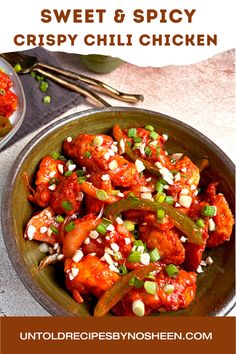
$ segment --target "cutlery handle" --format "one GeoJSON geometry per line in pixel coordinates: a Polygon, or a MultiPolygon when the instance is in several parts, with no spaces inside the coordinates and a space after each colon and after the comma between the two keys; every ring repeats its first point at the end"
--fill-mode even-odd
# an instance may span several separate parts
{"type": "Polygon", "coordinates": [[[106,107],[110,107],[112,106],[96,94],[93,92],[89,90],[77,85],[67,81],[61,78],[56,76],[51,73],[44,70],[39,67],[34,67],[34,71],[50,79],[60,85],[83,96],[89,100],[89,101],[98,106],[106,107]]]}
{"type": "Polygon", "coordinates": [[[144,96],[137,94],[128,94],[121,92],[110,86],[98,80],[76,73],[45,64],[41,63],[37,63],[36,67],[42,68],[64,76],[74,80],[78,80],[82,82],[92,86],[98,90],[103,92],[115,98],[123,101],[135,103],[144,101],[144,96]]]}

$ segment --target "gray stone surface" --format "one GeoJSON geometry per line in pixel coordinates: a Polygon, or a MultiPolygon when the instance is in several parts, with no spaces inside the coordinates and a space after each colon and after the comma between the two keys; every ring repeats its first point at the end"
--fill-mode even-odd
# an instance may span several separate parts
{"type": "MultiPolygon", "coordinates": [[[[145,95],[145,101],[138,106],[160,112],[174,117],[196,128],[212,140],[235,162],[235,94],[234,90],[235,84],[234,66],[235,60],[234,51],[228,51],[202,62],[193,65],[183,66],[170,66],[162,68],[142,68],[125,63],[114,72],[103,76],[88,74],[109,83],[123,91],[141,93],[145,95]]],[[[13,268],[6,252],[1,230],[0,231],[0,316],[49,316],[48,312],[40,306],[37,302],[29,293],[19,279],[13,268]]],[[[25,145],[36,135],[36,131],[0,153],[0,200],[7,178],[8,172],[15,158],[25,145]]],[[[81,69],[77,55],[71,55],[71,61],[64,53],[58,53],[58,57],[64,66],[72,70],[76,70],[88,75],[85,70],[81,69]]],[[[90,104],[85,102],[81,105],[74,108],[62,116],[91,108],[90,104]]],[[[111,104],[119,106],[129,105],[111,99],[107,99],[111,104]]],[[[230,315],[236,315],[235,309],[230,315]]]]}

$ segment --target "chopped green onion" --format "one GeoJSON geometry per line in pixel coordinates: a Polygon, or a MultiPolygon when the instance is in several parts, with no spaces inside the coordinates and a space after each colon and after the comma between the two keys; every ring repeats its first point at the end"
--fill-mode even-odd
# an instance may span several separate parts
{"type": "Polygon", "coordinates": [[[132,231],[136,228],[135,227],[134,223],[128,220],[126,220],[123,222],[123,226],[125,226],[125,227],[128,231],[132,231]]]}
{"type": "Polygon", "coordinates": [[[163,288],[164,292],[167,294],[171,294],[174,290],[174,285],[170,284],[165,284],[163,288]]]}
{"type": "Polygon", "coordinates": [[[103,220],[102,218],[103,223],[105,226],[109,226],[112,222],[111,220],[104,217],[103,216],[103,220]]]}
{"type": "Polygon", "coordinates": [[[51,97],[49,96],[45,96],[43,99],[44,104],[50,104],[51,102],[51,97]]]}
{"type": "Polygon", "coordinates": [[[68,232],[73,231],[74,230],[76,226],[74,222],[73,221],[69,223],[65,226],[65,231],[68,232]]]}
{"type": "Polygon", "coordinates": [[[120,193],[120,190],[113,190],[112,189],[111,194],[115,196],[120,193]]]}
{"type": "Polygon", "coordinates": [[[128,192],[127,199],[137,199],[137,195],[136,197],[135,193],[131,192],[129,194],[128,192]]]}
{"type": "Polygon", "coordinates": [[[101,223],[96,229],[97,232],[103,235],[105,235],[107,232],[107,230],[105,226],[101,223]]]}
{"type": "Polygon", "coordinates": [[[140,147],[142,143],[140,142],[136,143],[135,143],[132,149],[133,150],[140,147]]]}
{"type": "Polygon", "coordinates": [[[88,151],[87,150],[84,154],[85,157],[89,158],[91,155],[92,154],[88,151]]]}
{"type": "Polygon", "coordinates": [[[64,221],[64,217],[60,215],[59,215],[55,217],[55,221],[61,223],[64,221]]]}
{"type": "Polygon", "coordinates": [[[155,262],[159,260],[160,258],[160,254],[157,248],[154,248],[153,250],[149,252],[150,260],[151,262],[155,262]]]}
{"type": "Polygon", "coordinates": [[[96,193],[97,198],[102,201],[106,200],[108,198],[108,194],[103,190],[97,190],[96,193]]]}
{"type": "Polygon", "coordinates": [[[57,160],[59,158],[60,154],[57,152],[53,152],[49,155],[54,159],[57,160]]]}
{"type": "Polygon", "coordinates": [[[169,205],[173,205],[174,204],[174,200],[172,196],[166,196],[164,202],[169,205]]]}
{"type": "Polygon", "coordinates": [[[168,276],[173,277],[178,275],[179,273],[179,271],[177,267],[173,264],[168,264],[170,265],[166,266],[165,271],[167,272],[168,276]]]}
{"type": "Polygon", "coordinates": [[[42,81],[40,84],[40,89],[42,92],[46,92],[48,88],[48,83],[46,81],[42,81]]]}
{"type": "Polygon", "coordinates": [[[68,160],[66,164],[68,166],[73,164],[75,163],[71,160],[68,160]]]}
{"type": "Polygon", "coordinates": [[[78,170],[75,172],[78,177],[81,177],[85,175],[85,171],[81,170],[78,170]]]}
{"type": "Polygon", "coordinates": [[[150,134],[150,138],[153,138],[151,139],[156,140],[158,136],[158,135],[159,134],[154,131],[153,130],[150,134]]]}
{"type": "Polygon", "coordinates": [[[36,72],[32,71],[30,73],[31,77],[36,78],[36,72]]]}
{"type": "Polygon", "coordinates": [[[18,73],[22,71],[22,68],[20,64],[16,64],[14,67],[14,71],[18,73]]]}
{"type": "Polygon", "coordinates": [[[53,225],[52,226],[51,224],[50,229],[52,232],[53,233],[57,235],[59,234],[59,232],[57,228],[53,225]]]}
{"type": "Polygon", "coordinates": [[[82,177],[78,177],[78,183],[80,184],[84,183],[87,179],[86,176],[80,176],[82,177]]]}
{"type": "Polygon", "coordinates": [[[200,218],[196,221],[196,225],[200,228],[204,228],[205,224],[203,219],[200,218]]]}
{"type": "Polygon", "coordinates": [[[160,177],[159,182],[165,186],[166,184],[167,186],[167,182],[162,178],[161,179],[160,177]]]}
{"type": "Polygon", "coordinates": [[[118,268],[120,274],[123,275],[127,274],[128,272],[128,271],[125,265],[120,265],[118,268]]]}
{"type": "Polygon", "coordinates": [[[116,253],[115,251],[113,257],[115,261],[119,261],[119,260],[123,259],[121,252],[117,251],[116,253]]]}
{"type": "Polygon", "coordinates": [[[145,129],[150,131],[154,131],[154,127],[150,125],[147,125],[146,124],[145,129]]]}
{"type": "Polygon", "coordinates": [[[147,293],[152,294],[150,295],[155,295],[157,291],[157,286],[156,282],[150,281],[145,281],[144,283],[144,287],[147,293]]]}
{"type": "Polygon", "coordinates": [[[156,202],[158,202],[163,203],[166,197],[166,194],[164,193],[158,193],[154,198],[156,202]]]}
{"type": "Polygon", "coordinates": [[[157,218],[159,219],[163,219],[165,217],[165,213],[164,209],[157,209],[157,218]]]}
{"type": "Polygon", "coordinates": [[[74,208],[73,207],[71,203],[72,202],[66,201],[62,201],[61,206],[62,204],[62,206],[65,210],[70,211],[74,208]]]}
{"type": "Polygon", "coordinates": [[[7,93],[6,92],[3,88],[0,88],[0,95],[3,96],[7,93]]]}
{"type": "Polygon", "coordinates": [[[163,192],[164,186],[160,181],[157,181],[155,187],[156,191],[159,193],[163,192]]]}
{"type": "Polygon", "coordinates": [[[128,137],[132,137],[130,138],[136,137],[137,132],[136,128],[132,128],[128,130],[128,137]]]}
{"type": "Polygon", "coordinates": [[[141,143],[142,142],[142,138],[140,137],[135,137],[133,139],[135,144],[136,143],[141,143]]]}
{"type": "Polygon", "coordinates": [[[129,285],[132,286],[136,287],[137,289],[142,288],[144,284],[143,280],[141,280],[135,276],[131,278],[129,282],[129,285]]]}
{"type": "Polygon", "coordinates": [[[202,215],[208,217],[212,217],[216,215],[216,207],[214,206],[205,206],[202,210],[202,215]]]}
{"type": "Polygon", "coordinates": [[[67,171],[64,173],[64,177],[65,175],[67,177],[72,175],[73,173],[73,171],[67,171]]]}
{"type": "Polygon", "coordinates": [[[133,243],[133,245],[138,247],[139,246],[145,247],[144,246],[143,241],[141,240],[135,240],[133,243]]]}
{"type": "Polygon", "coordinates": [[[40,75],[36,75],[36,80],[40,82],[44,81],[46,79],[44,77],[40,75]]]}
{"type": "Polygon", "coordinates": [[[144,151],[147,156],[150,156],[152,154],[152,150],[148,147],[147,146],[144,150],[144,151]]]}
{"type": "Polygon", "coordinates": [[[141,253],[137,251],[133,251],[135,252],[130,253],[130,255],[129,255],[127,260],[130,262],[140,262],[141,258],[141,253]]]}

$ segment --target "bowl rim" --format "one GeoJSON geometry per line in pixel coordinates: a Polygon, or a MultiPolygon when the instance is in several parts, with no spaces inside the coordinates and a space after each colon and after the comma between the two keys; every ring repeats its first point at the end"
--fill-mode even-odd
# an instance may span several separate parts
{"type": "MultiPolygon", "coordinates": [[[[9,237],[8,234],[13,235],[13,231],[11,222],[10,201],[9,195],[20,169],[20,166],[26,157],[28,157],[42,139],[55,130],[58,129],[66,124],[94,114],[95,115],[104,112],[118,113],[125,112],[143,112],[152,115],[161,117],[170,121],[188,130],[199,138],[205,140],[207,145],[212,149],[215,150],[217,155],[222,159],[229,169],[234,174],[235,166],[231,159],[213,142],[207,137],[196,129],[177,119],[161,113],[154,111],[141,108],[125,107],[107,107],[105,108],[96,108],[74,113],[64,117],[59,120],[54,122],[43,129],[27,143],[23,149],[16,158],[8,174],[6,181],[11,181],[5,183],[1,208],[1,218],[4,222],[2,222],[3,236],[8,255],[17,275],[28,291],[41,306],[50,314],[54,316],[77,316],[67,310],[42,290],[29,272],[18,248],[14,237],[9,237]],[[18,270],[20,266],[21,271],[18,270]]],[[[205,316],[226,316],[236,305],[236,298],[234,289],[232,289],[222,307],[215,310],[205,316]]]]}
{"type": "Polygon", "coordinates": [[[19,112],[19,117],[16,123],[14,124],[13,124],[12,128],[8,134],[0,139],[0,151],[15,134],[18,130],[22,124],[24,120],[26,112],[26,100],[24,91],[23,86],[18,75],[14,70],[12,66],[4,59],[0,56],[0,64],[1,62],[8,68],[9,72],[8,71],[7,75],[11,75],[13,76],[17,86],[18,86],[19,92],[17,95],[18,97],[21,96],[22,104],[22,110],[23,111],[19,112]]]}

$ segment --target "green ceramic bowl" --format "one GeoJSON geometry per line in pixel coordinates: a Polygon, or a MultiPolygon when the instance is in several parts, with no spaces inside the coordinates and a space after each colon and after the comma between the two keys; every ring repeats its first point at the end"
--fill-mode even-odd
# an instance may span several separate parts
{"type": "Polygon", "coordinates": [[[80,57],[81,61],[88,70],[95,73],[102,74],[110,73],[120,66],[123,62],[122,60],[116,57],[107,56],[103,55],[92,54],[88,55],[80,55],[80,57]]]}
{"type": "MultiPolygon", "coordinates": [[[[217,179],[220,183],[220,189],[225,195],[233,212],[234,210],[234,165],[224,153],[213,143],[199,132],[177,120],[156,112],[132,108],[106,108],[86,111],[69,116],[49,126],[36,136],[23,150],[17,158],[7,179],[7,183],[5,187],[2,208],[3,232],[7,249],[15,270],[27,288],[36,299],[47,311],[53,315],[87,316],[91,315],[88,305],[78,305],[72,298],[65,288],[63,270],[60,266],[50,266],[42,271],[38,271],[38,264],[43,256],[39,251],[37,242],[23,240],[23,233],[25,226],[32,214],[32,208],[27,199],[27,190],[23,175],[25,171],[32,178],[42,157],[53,151],[59,151],[65,138],[69,136],[74,136],[80,133],[107,133],[115,123],[119,123],[122,128],[127,127],[142,126],[146,124],[152,124],[157,131],[168,134],[167,150],[171,152],[185,152],[194,162],[200,158],[208,158],[211,166],[203,173],[203,180],[211,181],[217,179]]],[[[224,316],[234,307],[234,237],[231,240],[213,250],[206,251],[206,255],[210,255],[214,260],[213,265],[207,268],[205,272],[199,275],[196,299],[189,308],[172,314],[168,313],[163,315],[198,316],[213,315],[224,316]]]]}

